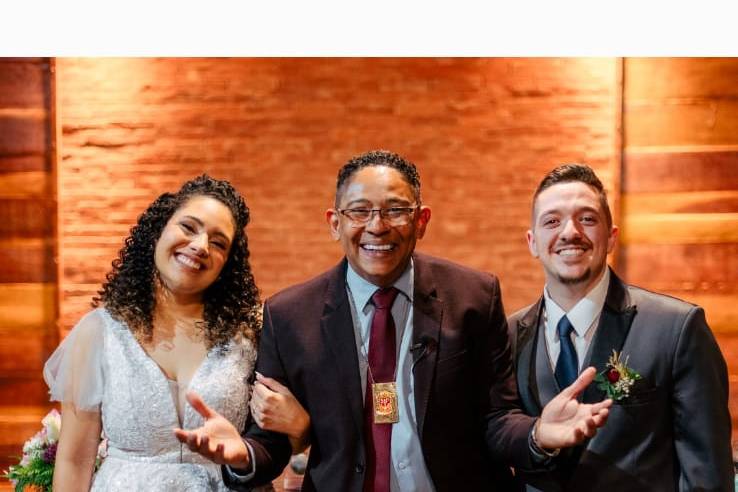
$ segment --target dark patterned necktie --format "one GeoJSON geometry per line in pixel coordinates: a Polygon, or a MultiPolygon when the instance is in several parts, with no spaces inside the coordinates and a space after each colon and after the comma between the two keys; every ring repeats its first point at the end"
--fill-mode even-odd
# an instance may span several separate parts
{"type": "Polygon", "coordinates": [[[396,352],[395,327],[391,312],[392,305],[399,292],[396,288],[390,287],[377,290],[372,296],[371,301],[375,307],[371,326],[368,356],[368,365],[364,412],[364,427],[366,458],[367,463],[364,487],[364,492],[390,492],[390,480],[391,440],[392,424],[374,424],[374,405],[372,395],[372,383],[392,382],[395,378],[396,352]]]}
{"type": "Polygon", "coordinates": [[[557,326],[557,331],[559,335],[560,347],[560,351],[555,370],[555,377],[561,391],[573,383],[577,377],[578,373],[578,357],[570,335],[574,329],[567,316],[563,316],[560,320],[557,326]]]}

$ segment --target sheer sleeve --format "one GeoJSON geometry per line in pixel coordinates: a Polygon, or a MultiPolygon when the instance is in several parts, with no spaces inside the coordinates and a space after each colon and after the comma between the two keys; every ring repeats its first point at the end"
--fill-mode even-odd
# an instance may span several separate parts
{"type": "Polygon", "coordinates": [[[50,390],[50,400],[73,403],[78,409],[88,411],[99,411],[103,393],[104,376],[103,367],[103,355],[105,322],[102,310],[97,309],[84,316],[65,338],[46,363],[43,372],[44,378],[50,390]]]}

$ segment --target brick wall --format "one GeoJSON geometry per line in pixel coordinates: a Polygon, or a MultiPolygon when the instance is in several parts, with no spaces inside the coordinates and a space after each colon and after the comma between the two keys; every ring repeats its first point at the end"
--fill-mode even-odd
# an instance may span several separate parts
{"type": "Polygon", "coordinates": [[[323,211],[331,205],[336,172],[349,157],[369,149],[387,148],[412,159],[421,169],[424,201],[435,208],[429,231],[418,249],[501,275],[508,311],[520,308],[537,296],[543,283],[540,268],[528,255],[524,235],[529,219],[529,195],[544,172],[562,161],[586,160],[596,168],[611,191],[617,181],[619,96],[618,62],[609,59],[59,59],[57,72],[59,121],[61,127],[59,177],[61,272],[61,325],[68,329],[83,313],[134,218],[159,192],[176,189],[182,181],[204,171],[232,181],[245,195],[254,215],[249,232],[256,280],[266,295],[316,274],[338,261],[341,249],[329,239],[323,211]]]}

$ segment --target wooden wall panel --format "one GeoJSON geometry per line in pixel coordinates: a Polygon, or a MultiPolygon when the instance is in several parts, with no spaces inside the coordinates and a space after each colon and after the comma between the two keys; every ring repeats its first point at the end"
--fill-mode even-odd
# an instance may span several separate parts
{"type": "Polygon", "coordinates": [[[32,238],[30,239],[18,239],[0,240],[0,264],[4,265],[0,271],[0,284],[15,283],[38,283],[43,284],[56,282],[56,264],[54,260],[54,250],[52,242],[46,239],[32,238]]]}
{"type": "MultiPolygon", "coordinates": [[[[643,147],[636,150],[628,148],[624,149],[623,190],[626,194],[644,192],[663,192],[717,191],[715,190],[732,191],[738,190],[738,144],[719,147],[690,145],[682,148],[665,149],[659,146],[643,147]]],[[[627,118],[633,117],[629,113],[627,118]]]]}
{"type": "MultiPolygon", "coordinates": [[[[678,265],[697,251],[706,256],[716,252],[734,251],[738,240],[738,132],[723,130],[738,118],[738,89],[725,82],[738,73],[738,59],[629,59],[625,60],[624,99],[624,114],[625,142],[623,171],[622,262],[627,265],[626,274],[645,282],[645,287],[668,284],[668,280],[658,275],[640,275],[638,265],[658,249],[678,265]],[[701,120],[701,129],[683,133],[684,127],[696,121],[689,112],[663,112],[666,105],[675,108],[686,102],[719,108],[711,121],[701,120]],[[669,119],[656,123],[649,120],[650,116],[662,118],[665,113],[669,119]]],[[[692,283],[692,290],[679,290],[686,295],[702,295],[698,285],[721,283],[738,284],[738,270],[731,260],[722,265],[714,262],[706,269],[688,269],[700,279],[692,283]]],[[[719,309],[727,309],[731,313],[714,313],[715,317],[730,320],[738,308],[738,303],[732,302],[735,291],[723,292],[726,302],[715,302],[719,309]]],[[[725,325],[723,329],[738,330],[738,326],[725,325]]],[[[664,260],[654,259],[656,265],[664,260]]]]}
{"type": "Polygon", "coordinates": [[[629,281],[639,285],[646,285],[657,291],[682,292],[719,292],[738,295],[738,284],[735,280],[735,273],[738,269],[738,243],[688,244],[653,244],[643,243],[624,246],[621,252],[625,262],[623,266],[627,271],[629,281]]]}
{"type": "Polygon", "coordinates": [[[47,389],[41,375],[43,364],[58,341],[56,293],[56,266],[54,255],[56,207],[53,170],[51,64],[49,59],[4,59],[0,60],[0,218],[0,349],[0,469],[6,469],[12,455],[19,456],[23,442],[39,429],[39,420],[49,407],[47,389]]]}
{"type": "Polygon", "coordinates": [[[40,110],[44,111],[48,106],[50,96],[49,85],[48,60],[19,59],[2,61],[0,67],[0,101],[2,105],[1,111],[16,111],[24,109],[40,110]]]}
{"type": "Polygon", "coordinates": [[[38,113],[34,113],[29,116],[27,116],[25,111],[8,114],[0,111],[0,153],[12,155],[25,154],[43,154],[46,150],[48,134],[47,127],[49,123],[44,114],[39,117],[38,113]]]}
{"type": "Polygon", "coordinates": [[[658,100],[673,98],[738,98],[738,65],[735,58],[626,58],[626,97],[629,101],[658,100]]]}
{"type": "MultiPolygon", "coordinates": [[[[626,99],[625,110],[629,116],[626,120],[625,143],[629,147],[715,145],[727,145],[733,143],[738,132],[738,100],[717,98],[698,98],[693,99],[634,101],[630,97],[626,99]]],[[[632,74],[634,78],[640,74],[632,74]]]]}
{"type": "Polygon", "coordinates": [[[651,213],[667,214],[680,213],[731,213],[738,209],[738,182],[735,190],[674,192],[670,193],[655,192],[637,193],[628,193],[623,201],[623,214],[636,214],[640,211],[647,210],[651,213]]]}
{"type": "Polygon", "coordinates": [[[731,410],[734,420],[734,436],[738,435],[738,360],[736,351],[738,336],[738,83],[738,59],[629,59],[624,64],[624,122],[623,199],[621,265],[628,281],[647,288],[676,296],[701,305],[728,361],[731,389],[731,410]]]}
{"type": "Polygon", "coordinates": [[[738,242],[738,213],[706,213],[702,214],[688,213],[675,213],[671,214],[655,213],[634,213],[626,217],[621,235],[622,244],[641,244],[645,243],[660,244],[684,244],[725,242],[729,243],[738,242]]]}
{"type": "Polygon", "coordinates": [[[12,197],[10,198],[0,198],[0,216],[4,217],[0,224],[0,232],[4,237],[25,238],[40,238],[49,237],[54,229],[49,213],[53,211],[53,202],[41,199],[29,198],[20,199],[12,197]]]}

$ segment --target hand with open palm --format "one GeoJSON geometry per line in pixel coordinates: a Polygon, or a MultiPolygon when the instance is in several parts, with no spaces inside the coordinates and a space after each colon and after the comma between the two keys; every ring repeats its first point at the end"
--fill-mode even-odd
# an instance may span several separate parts
{"type": "Polygon", "coordinates": [[[594,404],[588,404],[577,401],[577,396],[592,382],[596,375],[595,367],[589,367],[581,373],[577,379],[568,387],[563,390],[544,407],[540,419],[536,424],[538,427],[536,431],[536,444],[545,449],[555,449],[579,444],[596,433],[597,429],[605,424],[612,402],[610,398],[594,404]]]}
{"type": "Polygon", "coordinates": [[[186,394],[189,403],[204,419],[204,425],[196,429],[186,430],[178,428],[174,430],[175,435],[180,442],[187,445],[190,450],[203,456],[218,464],[226,464],[238,469],[247,469],[250,465],[249,452],[238,431],[230,421],[206,405],[200,396],[191,391],[186,394]]]}

